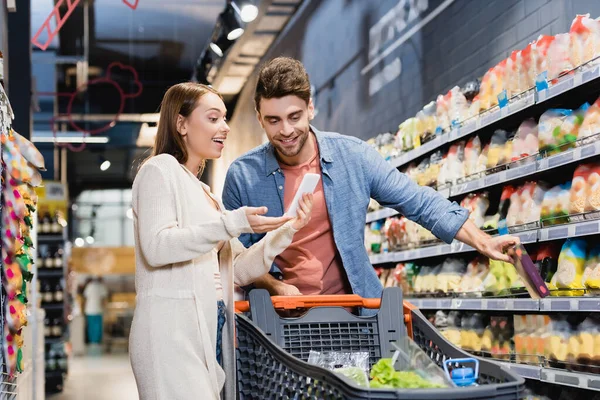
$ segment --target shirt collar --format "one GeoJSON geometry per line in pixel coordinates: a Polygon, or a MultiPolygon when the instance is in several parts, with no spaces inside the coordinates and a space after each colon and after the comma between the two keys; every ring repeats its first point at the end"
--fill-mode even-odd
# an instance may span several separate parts
{"type": "MultiPolygon", "coordinates": [[[[328,142],[325,138],[321,131],[317,130],[314,126],[310,125],[310,129],[315,135],[317,142],[319,150],[319,154],[322,161],[328,163],[333,162],[331,149],[329,147],[328,142]]],[[[265,173],[267,177],[280,169],[280,167],[277,158],[275,154],[275,149],[269,142],[266,147],[265,156],[265,173]]]]}

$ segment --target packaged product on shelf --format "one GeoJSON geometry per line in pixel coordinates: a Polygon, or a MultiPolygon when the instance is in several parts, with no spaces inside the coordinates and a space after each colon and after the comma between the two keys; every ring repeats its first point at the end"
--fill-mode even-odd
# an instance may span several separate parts
{"type": "MultiPolygon", "coordinates": [[[[548,50],[555,38],[554,36],[540,35],[534,42],[532,46],[532,60],[534,83],[537,76],[542,73],[548,70],[548,50]]],[[[548,75],[548,79],[552,79],[550,75],[548,75]]]]}
{"type": "Polygon", "coordinates": [[[600,55],[600,21],[590,18],[590,14],[585,14],[583,15],[577,15],[571,25],[569,33],[571,40],[571,60],[574,65],[578,66],[586,63],[600,55]]]}
{"type": "Polygon", "coordinates": [[[459,285],[458,291],[462,293],[467,293],[480,296],[484,290],[483,283],[489,271],[489,259],[482,257],[477,257],[468,264],[466,272],[463,276],[459,285]]]}
{"type": "Polygon", "coordinates": [[[478,116],[481,110],[481,105],[480,96],[476,95],[473,99],[469,106],[468,117],[470,118],[474,118],[478,116]]]}
{"type": "Polygon", "coordinates": [[[519,85],[518,72],[518,59],[520,56],[520,50],[513,50],[507,60],[505,73],[506,79],[506,86],[507,96],[509,99],[514,96],[521,92],[519,85]]]}
{"type": "Polygon", "coordinates": [[[421,228],[418,224],[405,218],[404,217],[404,221],[405,227],[407,240],[409,245],[413,246],[418,244],[419,242],[420,233],[419,233],[421,228]]]}
{"type": "Polygon", "coordinates": [[[489,260],[489,272],[483,281],[484,290],[496,294],[511,288],[522,287],[522,283],[515,269],[514,265],[500,261],[494,260],[489,260]]]}
{"type": "Polygon", "coordinates": [[[498,105],[498,96],[506,87],[506,70],[507,60],[505,59],[499,63],[493,68],[491,76],[491,106],[498,105]]]}
{"type": "Polygon", "coordinates": [[[456,311],[449,311],[447,321],[448,324],[446,329],[442,333],[443,335],[449,342],[458,347],[461,347],[461,328],[462,320],[460,312],[456,311]]]}
{"type": "Polygon", "coordinates": [[[587,180],[588,193],[587,193],[584,211],[587,212],[592,212],[600,210],[600,164],[596,164],[592,166],[592,169],[587,180]]]}
{"type": "Polygon", "coordinates": [[[421,120],[422,132],[421,143],[425,143],[431,140],[435,137],[436,131],[437,126],[438,126],[436,114],[436,102],[433,101],[424,106],[417,116],[421,120]]]}
{"type": "Polygon", "coordinates": [[[585,292],[582,280],[585,269],[587,245],[586,241],[581,239],[567,239],[562,248],[558,261],[557,272],[553,275],[552,283],[559,291],[550,294],[562,296],[583,296],[585,292]]]}
{"type": "Polygon", "coordinates": [[[430,157],[425,157],[419,164],[417,168],[417,183],[422,186],[427,186],[429,182],[428,181],[429,178],[427,174],[429,167],[431,160],[430,162],[430,157]]]}
{"type": "Polygon", "coordinates": [[[447,95],[449,102],[449,106],[448,110],[449,114],[448,118],[451,126],[453,126],[463,121],[469,117],[469,105],[467,99],[458,86],[456,86],[450,90],[447,95]]]}
{"type": "Polygon", "coordinates": [[[438,126],[443,130],[447,130],[450,127],[449,112],[450,107],[449,100],[446,96],[439,94],[436,100],[436,117],[438,126]]]}
{"type": "Polygon", "coordinates": [[[463,141],[458,143],[454,144],[450,147],[446,160],[445,165],[447,176],[448,181],[454,184],[456,183],[458,179],[464,178],[464,169],[465,145],[463,141]]]}
{"type": "Polygon", "coordinates": [[[475,136],[467,142],[465,149],[465,158],[464,165],[465,172],[464,174],[466,178],[477,173],[481,171],[478,170],[478,163],[479,157],[481,153],[481,142],[478,136],[475,136]]]}
{"type": "Polygon", "coordinates": [[[385,221],[384,228],[384,233],[387,239],[390,249],[395,249],[400,247],[402,243],[406,243],[407,239],[404,222],[401,218],[397,217],[390,217],[385,221]]]}
{"type": "Polygon", "coordinates": [[[558,316],[552,316],[546,349],[546,358],[552,362],[550,363],[567,363],[569,341],[571,329],[567,321],[558,316]]]}
{"type": "Polygon", "coordinates": [[[487,167],[488,157],[490,145],[486,144],[483,148],[479,157],[478,161],[477,172],[481,172],[481,173],[485,172],[485,171],[487,167]]]}
{"type": "Polygon", "coordinates": [[[539,122],[538,129],[539,149],[548,153],[549,154],[554,154],[561,151],[560,144],[562,140],[560,139],[567,135],[562,130],[562,126],[565,121],[574,111],[567,109],[549,109],[541,115],[539,122]]]}
{"type": "Polygon", "coordinates": [[[530,118],[522,122],[516,132],[513,142],[511,161],[515,161],[537,154],[539,150],[538,133],[538,126],[534,119],[530,118]]]}
{"type": "Polygon", "coordinates": [[[582,285],[587,289],[587,293],[592,295],[596,295],[600,294],[600,245],[596,245],[596,246],[592,248],[585,264],[585,269],[582,278],[582,285]]]}
{"type": "Polygon", "coordinates": [[[571,215],[584,213],[585,209],[586,201],[590,188],[588,182],[592,170],[592,166],[588,164],[578,166],[574,173],[570,194],[570,201],[569,212],[571,215]]]}
{"type": "Polygon", "coordinates": [[[513,315],[514,323],[514,338],[513,336],[516,358],[516,363],[526,363],[529,361],[526,347],[526,343],[529,333],[526,319],[527,315],[513,315]]]}
{"type": "MultiPolygon", "coordinates": [[[[491,316],[490,319],[489,324],[486,330],[491,336],[491,348],[489,352],[494,359],[501,360],[510,360],[510,357],[513,352],[511,341],[513,337],[513,332],[512,325],[509,321],[508,317],[504,316],[491,316]]],[[[484,352],[483,343],[482,341],[482,352],[484,352]]],[[[485,340],[485,332],[484,334],[484,342],[485,340]]]]}
{"type": "Polygon", "coordinates": [[[584,119],[586,113],[590,106],[589,103],[584,103],[579,109],[575,110],[569,115],[567,117],[563,123],[560,130],[560,135],[558,138],[558,144],[560,147],[560,151],[564,151],[570,148],[575,147],[575,143],[578,139],[579,131],[584,119]]]}
{"type": "Polygon", "coordinates": [[[535,68],[533,55],[533,51],[534,43],[529,43],[521,52],[521,56],[519,68],[519,74],[525,82],[526,89],[534,87],[536,77],[535,72],[535,68]]]}
{"type": "Polygon", "coordinates": [[[490,108],[495,104],[492,95],[492,75],[494,71],[494,66],[487,71],[483,77],[481,82],[479,96],[480,110],[486,110],[490,108]]]}
{"type": "Polygon", "coordinates": [[[368,253],[373,254],[377,254],[381,253],[382,241],[382,233],[383,223],[380,221],[374,221],[366,227],[365,232],[365,243],[368,244],[367,249],[368,253]]]}
{"type": "Polygon", "coordinates": [[[585,143],[589,141],[596,140],[600,132],[600,97],[587,109],[583,121],[579,130],[578,138],[585,143]]]}
{"type": "Polygon", "coordinates": [[[542,203],[541,217],[543,221],[544,225],[553,225],[566,223],[568,220],[570,204],[570,200],[571,182],[567,182],[567,183],[553,187],[545,193],[543,202],[542,203]]]}
{"type": "Polygon", "coordinates": [[[573,69],[574,66],[570,58],[570,45],[571,39],[569,33],[562,33],[555,36],[547,51],[548,79],[553,80],[557,78],[562,74],[573,69]]]}
{"type": "Polygon", "coordinates": [[[491,140],[490,145],[488,152],[487,165],[487,169],[489,169],[508,163],[512,152],[510,151],[507,159],[506,148],[507,142],[509,135],[507,131],[501,130],[500,129],[495,131],[493,135],[491,140]]]}
{"type": "Polygon", "coordinates": [[[479,79],[474,79],[474,80],[467,82],[462,90],[463,95],[464,95],[468,102],[473,102],[475,98],[476,97],[477,97],[480,91],[480,83],[479,79]]]}
{"type": "Polygon", "coordinates": [[[438,178],[442,164],[443,160],[443,156],[441,151],[436,151],[431,155],[429,165],[426,172],[426,177],[425,181],[427,186],[436,186],[438,178]]]}
{"type": "Polygon", "coordinates": [[[399,154],[398,149],[401,149],[401,147],[397,147],[396,142],[396,138],[393,134],[389,133],[385,133],[377,136],[375,140],[376,147],[384,159],[390,159],[398,156],[399,154]]]}
{"type": "MultiPolygon", "coordinates": [[[[511,190],[507,191],[505,187],[502,198],[505,199],[508,195],[508,207],[506,215],[506,222],[508,226],[515,226],[518,224],[517,222],[521,213],[521,193],[522,187],[515,190],[511,190]]],[[[505,206],[507,203],[506,199],[502,206],[505,206]]],[[[511,189],[513,187],[507,187],[511,189]]]]}
{"type": "Polygon", "coordinates": [[[482,228],[485,222],[485,215],[489,207],[489,201],[487,193],[481,193],[475,194],[471,193],[460,202],[461,206],[465,208],[469,211],[469,218],[474,222],[477,227],[482,228]]]}
{"type": "Polygon", "coordinates": [[[519,191],[519,201],[520,205],[516,220],[516,224],[528,224],[540,221],[543,198],[547,190],[545,185],[540,182],[526,182],[519,191]]]}
{"type": "Polygon", "coordinates": [[[436,285],[436,291],[440,291],[443,293],[455,293],[459,291],[459,287],[463,276],[466,271],[467,267],[465,260],[456,258],[448,258],[443,263],[439,273],[437,276],[436,285]]]}
{"type": "Polygon", "coordinates": [[[518,210],[513,210],[514,216],[512,224],[508,222],[508,213],[510,208],[511,202],[511,197],[515,192],[515,188],[509,185],[504,187],[502,191],[497,213],[490,216],[486,216],[486,220],[484,224],[484,229],[497,229],[499,220],[507,220],[507,224],[511,226],[515,224],[518,210]]]}
{"type": "MultiPolygon", "coordinates": [[[[549,243],[542,243],[538,248],[535,259],[540,275],[546,284],[548,285],[552,282],[553,277],[557,270],[558,266],[558,261],[561,250],[560,244],[555,242],[551,242],[549,243]]],[[[557,288],[551,288],[549,285],[549,290],[556,289],[557,288]]]]}

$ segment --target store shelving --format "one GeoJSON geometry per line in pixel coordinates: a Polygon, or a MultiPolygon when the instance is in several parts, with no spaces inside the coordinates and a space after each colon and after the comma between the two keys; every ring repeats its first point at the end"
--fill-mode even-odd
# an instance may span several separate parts
{"type": "MultiPolygon", "coordinates": [[[[499,172],[465,182],[438,191],[445,197],[452,197],[461,196],[497,185],[506,183],[564,166],[573,164],[577,164],[589,158],[600,156],[600,137],[596,137],[597,140],[591,143],[581,143],[580,146],[562,153],[546,157],[542,157],[526,164],[514,166],[499,172]]],[[[388,208],[384,208],[367,214],[366,222],[369,223],[378,220],[387,218],[399,214],[396,210],[388,208]]]]}
{"type": "Polygon", "coordinates": [[[549,383],[597,391],[600,391],[600,375],[577,372],[576,373],[558,369],[527,365],[502,362],[498,362],[503,366],[527,379],[531,379],[549,383]]]}
{"type": "Polygon", "coordinates": [[[576,312],[600,312],[600,298],[590,297],[550,297],[541,300],[524,298],[523,299],[515,298],[441,298],[435,299],[427,298],[407,298],[405,299],[420,309],[425,310],[449,310],[472,311],[505,311],[528,312],[563,312],[567,311],[576,312]]]}
{"type": "MultiPolygon", "coordinates": [[[[563,239],[571,237],[594,235],[600,234],[600,219],[596,220],[579,222],[548,227],[543,227],[535,229],[512,233],[515,236],[519,237],[522,243],[527,244],[539,242],[563,239]]],[[[441,244],[432,246],[373,255],[369,257],[372,265],[396,262],[402,262],[445,255],[472,252],[476,250],[472,247],[455,240],[452,244],[441,244]]]]}
{"type": "Polygon", "coordinates": [[[401,167],[429,153],[446,144],[466,137],[472,134],[490,130],[497,125],[505,123],[516,117],[528,118],[528,114],[537,112],[544,107],[548,109],[544,103],[551,99],[564,96],[571,96],[575,90],[585,90],[587,85],[596,82],[600,76],[600,65],[595,65],[588,64],[575,69],[573,73],[563,76],[558,82],[547,89],[539,90],[534,88],[511,99],[505,107],[497,106],[480,114],[477,118],[471,118],[454,127],[447,133],[440,135],[431,141],[416,149],[407,152],[389,161],[394,167],[401,167]]]}

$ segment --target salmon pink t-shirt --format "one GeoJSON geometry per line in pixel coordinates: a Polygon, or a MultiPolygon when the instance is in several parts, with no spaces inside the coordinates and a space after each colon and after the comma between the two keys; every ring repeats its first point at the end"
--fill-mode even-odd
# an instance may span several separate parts
{"type": "MultiPolygon", "coordinates": [[[[311,219],[307,225],[294,235],[291,245],[281,254],[276,258],[275,262],[282,272],[284,282],[296,286],[303,295],[328,294],[348,294],[352,293],[349,283],[334,241],[333,234],[325,199],[322,178],[318,184],[313,196],[313,207],[311,219]]],[[[305,173],[315,173],[321,175],[318,149],[315,155],[306,163],[296,166],[279,165],[285,177],[284,198],[284,210],[288,209],[305,173]]],[[[318,148],[314,136],[315,148],[318,148]]]]}

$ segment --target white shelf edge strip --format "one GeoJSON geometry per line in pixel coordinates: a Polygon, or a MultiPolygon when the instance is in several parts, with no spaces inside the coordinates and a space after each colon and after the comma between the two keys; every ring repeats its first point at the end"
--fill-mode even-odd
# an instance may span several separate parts
{"type": "Polygon", "coordinates": [[[567,311],[576,312],[600,312],[600,298],[588,297],[577,297],[573,298],[565,297],[549,297],[541,300],[531,299],[505,298],[440,298],[436,299],[418,298],[411,298],[407,297],[406,300],[420,309],[427,310],[453,310],[476,311],[488,310],[493,311],[514,311],[537,312],[563,312],[567,311]]]}
{"type": "Polygon", "coordinates": [[[544,382],[596,391],[600,391],[600,375],[596,375],[587,373],[577,373],[556,369],[534,366],[501,362],[491,360],[518,374],[525,378],[537,380],[544,382]]]}
{"type": "Polygon", "coordinates": [[[444,144],[464,137],[472,133],[488,126],[515,113],[540,103],[569,91],[600,77],[600,64],[589,68],[584,71],[578,71],[574,74],[566,77],[557,84],[546,90],[540,92],[536,91],[530,91],[522,97],[510,102],[507,106],[501,109],[495,108],[481,114],[479,118],[458,128],[452,129],[449,133],[443,134],[437,138],[416,149],[407,152],[389,161],[396,167],[400,167],[414,160],[444,144]],[[439,139],[437,146],[431,148],[426,146],[439,139]]]}

